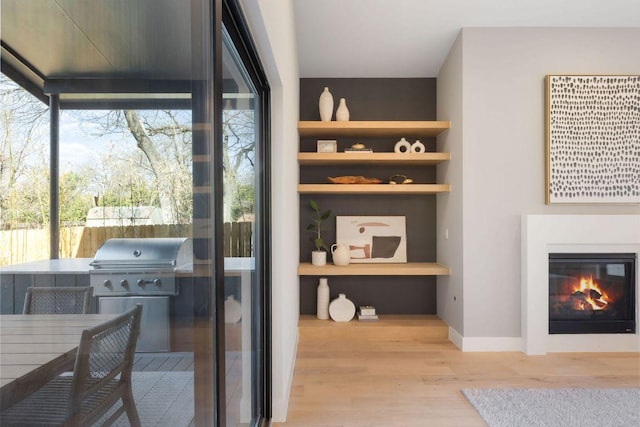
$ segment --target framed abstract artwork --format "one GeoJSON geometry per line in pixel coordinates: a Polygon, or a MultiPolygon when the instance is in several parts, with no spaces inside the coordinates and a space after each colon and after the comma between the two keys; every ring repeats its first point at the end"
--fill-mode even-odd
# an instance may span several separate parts
{"type": "Polygon", "coordinates": [[[350,263],[407,263],[406,238],[406,222],[404,216],[336,216],[336,235],[337,243],[346,245],[349,249],[350,255],[350,263]]]}
{"type": "Polygon", "coordinates": [[[640,203],[640,75],[546,75],[546,204],[565,204],[576,203],[593,204],[640,203]]]}

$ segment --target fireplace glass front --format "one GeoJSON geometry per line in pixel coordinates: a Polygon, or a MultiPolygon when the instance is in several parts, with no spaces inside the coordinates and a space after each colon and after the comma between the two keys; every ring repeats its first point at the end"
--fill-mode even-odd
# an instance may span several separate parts
{"type": "Polygon", "coordinates": [[[608,333],[635,333],[636,324],[635,307],[636,255],[632,254],[609,253],[603,254],[569,253],[549,253],[549,334],[608,333]]]}

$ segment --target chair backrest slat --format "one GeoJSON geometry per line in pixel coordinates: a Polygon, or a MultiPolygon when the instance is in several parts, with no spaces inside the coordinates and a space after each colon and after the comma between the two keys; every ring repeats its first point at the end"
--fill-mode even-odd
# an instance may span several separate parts
{"type": "Polygon", "coordinates": [[[90,312],[91,303],[91,299],[93,295],[93,287],[29,287],[26,292],[23,314],[86,314],[90,312]]]}
{"type": "Polygon", "coordinates": [[[89,329],[83,331],[75,362],[73,383],[71,389],[69,405],[69,413],[72,414],[80,409],[83,400],[120,374],[120,382],[130,382],[136,344],[140,329],[141,303],[126,312],[111,320],[89,329]]]}

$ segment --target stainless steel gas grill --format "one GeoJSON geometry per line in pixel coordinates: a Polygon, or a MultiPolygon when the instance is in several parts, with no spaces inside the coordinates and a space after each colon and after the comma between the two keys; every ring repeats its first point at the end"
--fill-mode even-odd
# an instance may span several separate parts
{"type": "Polygon", "coordinates": [[[94,260],[90,264],[92,268],[90,272],[90,282],[96,296],[145,295],[177,295],[177,289],[175,277],[176,271],[187,269],[191,269],[193,256],[191,239],[185,238],[118,238],[108,240],[97,250],[94,260]]]}
{"type": "Polygon", "coordinates": [[[138,303],[143,305],[141,324],[141,332],[138,340],[137,351],[144,352],[170,351],[170,297],[178,294],[177,272],[192,272],[193,252],[191,238],[117,238],[108,240],[97,250],[94,260],[90,264],[90,283],[94,290],[94,296],[98,297],[98,312],[103,313],[121,313],[138,303]]]}

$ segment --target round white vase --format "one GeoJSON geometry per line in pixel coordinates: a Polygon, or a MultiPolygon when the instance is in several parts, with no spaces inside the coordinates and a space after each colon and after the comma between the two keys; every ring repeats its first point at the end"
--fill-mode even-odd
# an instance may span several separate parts
{"type": "Polygon", "coordinates": [[[242,307],[239,301],[235,300],[234,295],[229,295],[224,303],[225,317],[225,323],[237,323],[241,320],[242,316],[242,307]]]}
{"type": "Polygon", "coordinates": [[[312,251],[312,265],[317,266],[322,266],[326,265],[326,260],[327,252],[325,251],[312,251]]]}
{"type": "Polygon", "coordinates": [[[317,318],[321,320],[329,320],[329,309],[330,291],[327,278],[319,278],[319,284],[317,288],[317,318]]]}
{"type": "Polygon", "coordinates": [[[345,98],[340,98],[339,105],[336,111],[336,120],[339,121],[349,121],[349,117],[350,115],[348,107],[347,107],[345,98]]]}
{"type": "Polygon", "coordinates": [[[394,152],[397,153],[410,153],[411,151],[411,144],[403,137],[402,136],[401,140],[397,141],[394,147],[394,152]]]}
{"type": "Polygon", "coordinates": [[[346,298],[346,294],[339,294],[338,298],[334,299],[329,305],[329,314],[332,319],[337,322],[348,322],[354,317],[355,313],[355,306],[353,302],[346,298]]]}
{"type": "Polygon", "coordinates": [[[329,91],[328,87],[324,87],[324,89],[320,96],[319,101],[319,109],[320,117],[321,121],[331,121],[333,113],[334,100],[332,95],[329,91]]]}

